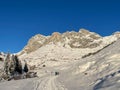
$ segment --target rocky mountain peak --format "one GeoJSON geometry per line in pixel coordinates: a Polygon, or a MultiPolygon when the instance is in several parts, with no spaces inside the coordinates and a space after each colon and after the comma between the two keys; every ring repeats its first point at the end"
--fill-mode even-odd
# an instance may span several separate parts
{"type": "Polygon", "coordinates": [[[120,38],[120,32],[118,31],[113,34],[113,35],[117,37],[118,38],[120,38]]]}
{"type": "Polygon", "coordinates": [[[92,33],[90,31],[83,28],[79,30],[79,33],[88,34],[92,33]]]}
{"type": "Polygon", "coordinates": [[[49,42],[55,42],[53,43],[60,41],[62,38],[60,33],[58,32],[54,32],[50,38],[49,37],[49,42]]]}
{"type": "Polygon", "coordinates": [[[66,48],[69,47],[74,49],[75,48],[79,49],[83,48],[81,49],[86,48],[95,48],[101,45],[103,42],[103,38],[106,39],[111,39],[113,40],[105,41],[104,42],[105,43],[111,41],[111,42],[115,40],[120,37],[120,32],[116,32],[113,36],[107,38],[106,36],[105,38],[96,33],[92,32],[91,32],[88,30],[84,29],[80,29],[79,32],[71,31],[70,33],[69,31],[61,34],[62,33],[56,32],[52,33],[52,35],[50,36],[46,36],[39,34],[36,35],[31,38],[28,42],[28,43],[20,53],[22,54],[26,53],[30,53],[46,45],[54,44],[57,45],[61,45],[61,46],[66,48]]]}
{"type": "Polygon", "coordinates": [[[80,29],[79,32],[81,34],[83,34],[83,36],[90,36],[92,38],[97,39],[102,37],[98,34],[94,32],[90,32],[89,30],[84,29],[80,29]]]}
{"type": "Polygon", "coordinates": [[[28,43],[24,48],[22,52],[23,53],[27,52],[28,53],[34,51],[39,48],[43,45],[47,38],[47,37],[40,34],[38,34],[34,36],[28,41],[28,43]]]}

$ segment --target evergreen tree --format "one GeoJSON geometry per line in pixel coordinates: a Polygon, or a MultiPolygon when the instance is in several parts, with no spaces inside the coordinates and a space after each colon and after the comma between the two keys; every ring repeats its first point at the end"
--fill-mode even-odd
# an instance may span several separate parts
{"type": "Polygon", "coordinates": [[[28,73],[26,72],[28,72],[28,67],[26,62],[25,61],[24,72],[28,73]]]}
{"type": "Polygon", "coordinates": [[[22,65],[17,56],[15,54],[15,71],[19,73],[20,74],[22,74],[22,65]]]}
{"type": "Polygon", "coordinates": [[[13,54],[10,61],[9,71],[11,75],[14,75],[15,73],[15,59],[14,61],[15,56],[13,54]]]}
{"type": "Polygon", "coordinates": [[[10,58],[10,54],[8,53],[5,59],[4,64],[4,70],[6,75],[9,75],[9,66],[10,58]]]}

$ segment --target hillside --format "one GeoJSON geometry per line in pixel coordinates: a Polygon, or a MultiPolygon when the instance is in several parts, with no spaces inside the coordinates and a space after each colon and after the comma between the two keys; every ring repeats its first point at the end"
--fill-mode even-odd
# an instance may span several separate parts
{"type": "Polygon", "coordinates": [[[73,62],[78,60],[82,57],[89,54],[89,53],[93,53],[96,52],[109,45],[116,41],[120,36],[120,33],[118,32],[110,36],[103,37],[98,34],[89,31],[84,29],[80,29],[79,32],[73,32],[75,31],[68,32],[64,32],[66,33],[61,34],[57,32],[53,33],[51,36],[47,36],[39,35],[41,34],[36,35],[29,40],[27,45],[23,48],[23,50],[18,53],[19,57],[23,60],[25,59],[31,66],[35,65],[36,67],[44,65],[44,64],[49,67],[56,66],[67,63],[68,62],[73,62]]]}

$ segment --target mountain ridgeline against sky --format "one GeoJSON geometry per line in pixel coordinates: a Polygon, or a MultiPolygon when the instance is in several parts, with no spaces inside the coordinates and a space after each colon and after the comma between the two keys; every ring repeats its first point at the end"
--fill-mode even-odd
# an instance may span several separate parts
{"type": "Polygon", "coordinates": [[[36,35],[31,38],[28,42],[28,43],[21,52],[21,54],[26,53],[30,53],[38,49],[43,46],[52,44],[60,46],[67,48],[72,48],[76,49],[74,48],[78,49],[83,48],[83,49],[88,48],[95,48],[101,45],[102,44],[106,43],[110,43],[115,40],[119,38],[120,37],[120,33],[118,32],[117,32],[110,36],[104,37],[103,37],[96,33],[88,31],[89,30],[84,29],[80,29],[79,32],[71,31],[70,33],[69,31],[61,34],[62,33],[56,32],[52,33],[52,35],[50,36],[46,36],[39,34],[36,35]],[[109,40],[106,40],[107,39],[109,40]]]}

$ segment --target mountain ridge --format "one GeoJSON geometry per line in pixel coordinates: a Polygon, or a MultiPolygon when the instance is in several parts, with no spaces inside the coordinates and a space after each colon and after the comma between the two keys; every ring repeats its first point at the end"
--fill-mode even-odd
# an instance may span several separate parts
{"type": "Polygon", "coordinates": [[[70,62],[72,62],[79,60],[79,59],[93,54],[96,53],[111,44],[118,40],[120,37],[120,33],[118,32],[117,32],[110,36],[107,36],[103,37],[98,34],[89,31],[85,29],[80,29],[79,32],[72,31],[70,32],[66,32],[62,34],[58,32],[53,32],[51,36],[46,36],[39,34],[38,34],[34,36],[29,40],[27,45],[25,46],[23,50],[18,53],[20,59],[21,58],[23,60],[27,60],[28,64],[30,64],[30,66],[34,66],[35,65],[36,67],[40,67],[45,64],[49,67],[49,66],[51,67],[56,66],[70,62]],[[72,61],[71,60],[72,58],[72,61]]]}
{"type": "MultiPolygon", "coordinates": [[[[68,31],[64,33],[55,32],[51,34],[53,35],[47,36],[43,36],[45,35],[38,34],[29,39],[28,43],[27,44],[23,49],[21,52],[21,54],[26,53],[30,53],[36,50],[45,45],[47,45],[53,43],[57,45],[62,45],[63,47],[78,48],[94,48],[100,45],[102,41],[103,40],[99,40],[105,37],[103,37],[98,34],[85,29],[81,29],[77,32],[73,31],[69,32],[68,31]]],[[[120,36],[120,32],[117,32],[112,35],[110,36],[113,36],[114,40],[116,37],[116,41],[120,36]]]]}

